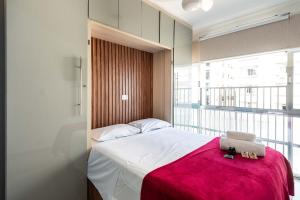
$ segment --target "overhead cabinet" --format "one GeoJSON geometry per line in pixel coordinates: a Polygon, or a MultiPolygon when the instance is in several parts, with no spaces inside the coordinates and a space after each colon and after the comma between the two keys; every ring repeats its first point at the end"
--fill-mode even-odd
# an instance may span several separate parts
{"type": "Polygon", "coordinates": [[[159,11],[154,8],[143,2],[142,5],[142,36],[143,38],[154,42],[159,43],[159,11]]]}
{"type": "Polygon", "coordinates": [[[118,1],[120,0],[89,0],[89,18],[91,19],[112,27],[118,28],[119,9],[118,5],[119,3],[118,1]]]}
{"type": "Polygon", "coordinates": [[[174,63],[175,67],[182,66],[188,66],[192,65],[192,29],[180,23],[176,22],[175,23],[175,31],[174,36],[175,34],[174,43],[174,63]]]}
{"type": "Polygon", "coordinates": [[[159,43],[171,49],[174,49],[173,60],[175,65],[190,65],[192,62],[192,29],[174,20],[173,18],[166,14],[157,10],[141,0],[89,0],[89,18],[106,25],[116,28],[120,30],[143,38],[156,43],[159,43]]]}
{"type": "Polygon", "coordinates": [[[160,13],[160,44],[161,44],[170,48],[173,48],[173,44],[174,26],[174,19],[173,19],[167,15],[161,12],[160,13]]]}
{"type": "Polygon", "coordinates": [[[142,32],[141,28],[141,24],[142,20],[141,21],[142,15],[142,1],[140,0],[120,0],[119,3],[119,29],[126,32],[133,34],[137,36],[141,36],[141,32],[142,32]]]}

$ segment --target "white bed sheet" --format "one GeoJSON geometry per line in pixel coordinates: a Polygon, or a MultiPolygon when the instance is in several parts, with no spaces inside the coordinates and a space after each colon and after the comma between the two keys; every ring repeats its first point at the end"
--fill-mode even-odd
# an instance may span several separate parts
{"type": "Polygon", "coordinates": [[[213,137],[205,136],[199,134],[189,133],[170,127],[145,133],[103,142],[94,142],[91,151],[88,162],[88,178],[95,186],[102,196],[104,200],[139,200],[142,182],[145,175],[155,169],[176,160],[181,157],[204,145],[208,142],[213,139],[213,137]]]}

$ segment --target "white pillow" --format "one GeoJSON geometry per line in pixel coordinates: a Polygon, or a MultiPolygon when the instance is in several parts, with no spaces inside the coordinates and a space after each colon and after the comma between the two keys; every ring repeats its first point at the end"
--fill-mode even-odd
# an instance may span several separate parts
{"type": "Polygon", "coordinates": [[[140,130],[142,133],[147,132],[154,130],[172,126],[171,124],[165,121],[153,118],[147,118],[149,119],[144,119],[131,122],[128,124],[130,125],[140,129],[140,130]]]}
{"type": "Polygon", "coordinates": [[[93,129],[92,132],[92,138],[97,141],[101,142],[103,141],[110,140],[118,138],[132,135],[140,133],[140,131],[138,128],[125,124],[115,124],[117,125],[113,125],[101,128],[93,129]]]}

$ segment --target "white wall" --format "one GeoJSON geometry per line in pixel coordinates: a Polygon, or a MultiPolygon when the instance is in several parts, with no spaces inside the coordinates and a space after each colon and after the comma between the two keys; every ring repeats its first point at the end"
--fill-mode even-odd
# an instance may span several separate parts
{"type": "Polygon", "coordinates": [[[206,40],[199,42],[193,45],[193,62],[196,62],[210,60],[238,56],[256,53],[272,51],[291,48],[296,48],[300,47],[300,14],[292,16],[290,19],[261,26],[229,34],[206,40]]]}

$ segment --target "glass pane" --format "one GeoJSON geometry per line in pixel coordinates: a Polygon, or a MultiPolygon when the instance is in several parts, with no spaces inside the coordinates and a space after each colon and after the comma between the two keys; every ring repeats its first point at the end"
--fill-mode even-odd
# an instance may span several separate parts
{"type": "MultiPolygon", "coordinates": [[[[293,120],[293,143],[296,144],[300,145],[300,118],[296,117],[294,117],[293,120]]],[[[299,157],[300,159],[300,154],[299,157]]]]}
{"type": "Polygon", "coordinates": [[[191,66],[179,67],[174,68],[174,88],[175,86],[174,95],[174,124],[177,128],[191,132],[198,132],[198,124],[200,121],[200,117],[197,111],[199,106],[200,100],[200,90],[199,83],[200,77],[199,64],[195,64],[191,66]]]}
{"type": "Polygon", "coordinates": [[[300,52],[294,54],[294,97],[293,99],[294,105],[293,107],[297,109],[300,109],[300,52]]]}
{"type": "MultiPolygon", "coordinates": [[[[277,53],[272,53],[260,55],[252,56],[247,56],[240,58],[229,59],[207,63],[201,64],[201,87],[236,87],[259,86],[275,86],[286,85],[287,81],[286,74],[287,58],[287,54],[284,52],[279,52],[277,53]]],[[[246,92],[251,93],[249,90],[246,92]]]]}
{"type": "Polygon", "coordinates": [[[300,174],[300,161],[299,157],[300,153],[300,148],[296,147],[294,147],[293,150],[293,173],[299,176],[300,174]]]}

